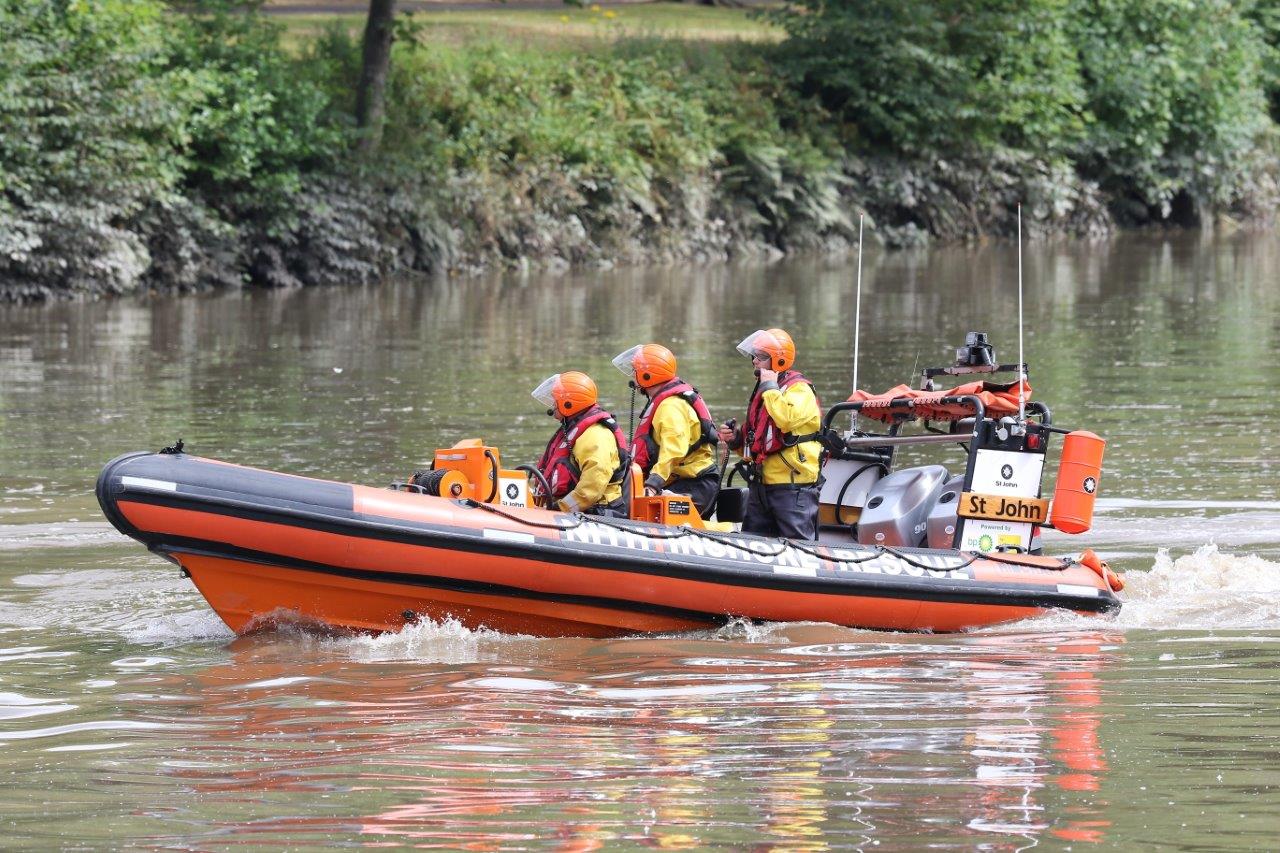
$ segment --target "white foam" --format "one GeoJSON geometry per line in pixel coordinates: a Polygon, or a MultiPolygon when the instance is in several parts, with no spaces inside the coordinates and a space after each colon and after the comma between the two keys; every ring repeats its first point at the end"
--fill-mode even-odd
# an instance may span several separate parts
{"type": "Polygon", "coordinates": [[[235,635],[212,610],[204,609],[160,615],[154,615],[121,625],[117,629],[131,642],[167,645],[198,640],[231,639],[235,635]]]}
{"type": "Polygon", "coordinates": [[[710,632],[710,636],[716,639],[743,641],[750,643],[768,643],[776,640],[782,628],[778,623],[757,623],[741,618],[736,618],[710,632]]]}
{"type": "Polygon", "coordinates": [[[1193,553],[1174,558],[1165,550],[1159,551],[1151,571],[1126,573],[1125,603],[1116,622],[1126,628],[1202,629],[1280,629],[1280,564],[1257,556],[1238,556],[1220,552],[1217,545],[1207,543],[1193,553]]]}
{"type": "Polygon", "coordinates": [[[482,644],[516,638],[485,629],[472,631],[452,617],[439,622],[425,619],[406,626],[401,631],[370,636],[361,635],[332,638],[325,641],[329,645],[350,655],[352,659],[363,662],[408,661],[455,664],[474,663],[481,659],[482,644]]]}
{"type": "Polygon", "coordinates": [[[1174,558],[1164,548],[1159,551],[1151,568],[1146,571],[1130,571],[1122,574],[1127,588],[1119,595],[1124,605],[1116,615],[1095,617],[1059,612],[1019,623],[1020,627],[1033,630],[1097,627],[1101,618],[1108,627],[1123,629],[1214,630],[1280,629],[1280,563],[1253,555],[1237,555],[1221,552],[1216,544],[1204,544],[1191,553],[1174,558]]]}

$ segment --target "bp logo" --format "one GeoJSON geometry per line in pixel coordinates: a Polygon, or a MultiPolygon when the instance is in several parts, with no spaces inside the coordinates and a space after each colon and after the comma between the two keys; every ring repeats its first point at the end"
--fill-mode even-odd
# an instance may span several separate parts
{"type": "Polygon", "coordinates": [[[991,536],[983,534],[980,538],[978,543],[979,549],[982,552],[990,551],[994,546],[994,542],[991,536]]]}
{"type": "Polygon", "coordinates": [[[1096,491],[1097,485],[1097,480],[1093,477],[1087,477],[1083,482],[1083,488],[1086,493],[1092,494],[1096,491]]]}
{"type": "Polygon", "coordinates": [[[1008,480],[1012,478],[1014,471],[1013,467],[1009,464],[1004,464],[1001,469],[1001,475],[1003,479],[1008,480]]]}
{"type": "Polygon", "coordinates": [[[517,498],[519,494],[519,489],[517,484],[513,483],[509,483],[506,487],[505,491],[507,498],[513,500],[517,498]]]}

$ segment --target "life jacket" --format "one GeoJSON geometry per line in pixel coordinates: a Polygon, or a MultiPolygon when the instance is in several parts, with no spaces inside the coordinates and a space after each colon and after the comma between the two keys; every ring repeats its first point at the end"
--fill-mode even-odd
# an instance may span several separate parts
{"type": "Polygon", "coordinates": [[[577,484],[581,474],[580,467],[572,455],[573,447],[586,429],[597,423],[602,423],[611,430],[617,443],[620,463],[611,476],[609,483],[621,483],[627,466],[627,440],[613,415],[597,406],[593,406],[576,419],[566,420],[551,438],[537,466],[550,485],[553,499],[560,499],[569,494],[577,484]]]}
{"type": "MultiPolygon", "coordinates": [[[[809,441],[820,440],[821,432],[798,435],[783,432],[772,419],[764,405],[763,394],[757,390],[753,395],[749,403],[746,422],[745,445],[751,460],[761,463],[766,456],[779,452],[785,448],[809,441]]],[[[821,411],[821,403],[812,384],[803,375],[796,371],[789,371],[779,377],[778,386],[780,390],[784,391],[791,386],[802,382],[809,385],[821,411]]]]}
{"type": "Polygon", "coordinates": [[[649,401],[643,411],[633,439],[634,454],[633,459],[646,475],[657,460],[660,447],[651,434],[652,421],[659,405],[671,396],[679,396],[692,408],[699,421],[700,436],[689,445],[682,457],[687,456],[703,444],[716,444],[716,427],[704,400],[692,386],[677,377],[659,389],[649,401]]]}

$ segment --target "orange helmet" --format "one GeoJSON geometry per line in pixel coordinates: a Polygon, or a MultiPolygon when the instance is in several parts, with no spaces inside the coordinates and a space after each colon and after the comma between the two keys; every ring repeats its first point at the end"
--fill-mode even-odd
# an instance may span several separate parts
{"type": "Polygon", "coordinates": [[[779,372],[787,370],[794,364],[796,352],[794,343],[787,331],[775,328],[766,330],[757,330],[737,345],[738,351],[749,358],[760,356],[768,357],[771,369],[779,372]]]}
{"type": "Polygon", "coordinates": [[[597,385],[587,374],[577,371],[568,371],[547,377],[532,393],[532,397],[549,408],[551,414],[564,418],[579,414],[597,403],[598,397],[597,385]]]}
{"type": "Polygon", "coordinates": [[[677,359],[670,350],[660,344],[647,344],[633,347],[615,357],[612,363],[623,373],[634,380],[638,386],[645,389],[666,383],[675,378],[677,369],[677,359]]]}

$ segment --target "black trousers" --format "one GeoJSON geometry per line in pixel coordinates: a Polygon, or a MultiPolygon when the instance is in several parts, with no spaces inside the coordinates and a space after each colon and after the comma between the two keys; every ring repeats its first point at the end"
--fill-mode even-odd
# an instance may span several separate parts
{"type": "Polygon", "coordinates": [[[709,519],[712,515],[719,492],[719,476],[717,467],[713,466],[694,478],[677,478],[664,487],[666,491],[689,496],[703,519],[709,519]]]}
{"type": "Polygon", "coordinates": [[[788,484],[767,486],[752,482],[750,487],[742,527],[742,532],[760,535],[813,541],[817,539],[818,511],[820,483],[797,485],[788,484]]]}

